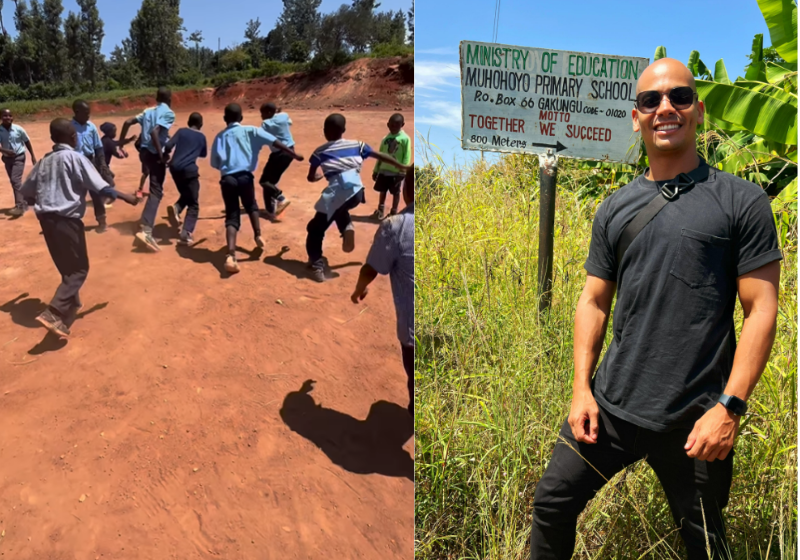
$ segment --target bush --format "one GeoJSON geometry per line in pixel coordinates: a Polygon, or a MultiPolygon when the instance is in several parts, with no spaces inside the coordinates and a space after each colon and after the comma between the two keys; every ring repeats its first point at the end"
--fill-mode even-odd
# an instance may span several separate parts
{"type": "Polygon", "coordinates": [[[20,101],[26,99],[26,93],[18,84],[4,84],[0,86],[0,103],[12,101],[20,101]]]}
{"type": "Polygon", "coordinates": [[[386,58],[398,56],[412,56],[414,53],[414,49],[413,45],[409,45],[398,43],[392,43],[390,44],[379,44],[373,47],[370,54],[371,58],[386,58]]]}
{"type": "Polygon", "coordinates": [[[203,79],[202,73],[196,69],[192,68],[184,70],[175,76],[172,83],[177,86],[189,86],[199,84],[203,79]]]}

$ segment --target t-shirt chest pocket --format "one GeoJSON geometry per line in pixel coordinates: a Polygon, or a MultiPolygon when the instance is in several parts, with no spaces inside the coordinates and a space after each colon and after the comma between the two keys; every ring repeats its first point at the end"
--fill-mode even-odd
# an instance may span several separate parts
{"type": "Polygon", "coordinates": [[[673,276],[681,280],[692,288],[698,288],[715,285],[724,280],[726,273],[726,254],[731,243],[730,239],[718,237],[708,234],[684,228],[681,232],[680,244],[672,264],[670,272],[673,276]]]}

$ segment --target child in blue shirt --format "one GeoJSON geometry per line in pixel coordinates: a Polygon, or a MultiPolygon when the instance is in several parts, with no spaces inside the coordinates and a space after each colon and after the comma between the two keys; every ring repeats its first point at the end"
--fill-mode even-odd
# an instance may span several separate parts
{"type": "Polygon", "coordinates": [[[199,213],[199,169],[196,162],[198,158],[205,158],[207,154],[207,143],[204,134],[200,131],[203,125],[203,116],[195,112],[190,115],[187,128],[180,129],[164,148],[168,157],[174,147],[175,151],[169,162],[170,171],[180,196],[177,202],[167,208],[169,221],[174,228],[178,229],[180,216],[183,210],[187,209],[186,219],[180,234],[179,245],[190,245],[193,241],[192,237],[199,213]]]}
{"type": "MultiPolygon", "coordinates": [[[[97,127],[90,120],[90,106],[85,100],[76,100],[72,107],[74,115],[72,122],[77,134],[77,150],[89,159],[103,178],[110,186],[114,186],[114,177],[105,162],[105,156],[103,147],[97,127]]],[[[97,191],[88,190],[98,225],[95,231],[101,233],[107,232],[106,207],[106,201],[97,191]]]]}
{"type": "Polygon", "coordinates": [[[264,243],[261,234],[258,205],[255,197],[254,178],[253,173],[258,163],[258,153],[263,146],[272,146],[289,154],[297,161],[303,161],[303,156],[297,154],[272,135],[260,128],[240,125],[243,118],[241,107],[234,102],[225,107],[224,117],[227,127],[216,136],[212,145],[211,166],[221,172],[220,182],[225,208],[226,218],[225,222],[228,253],[225,264],[225,270],[232,274],[240,271],[236,255],[236,239],[240,224],[240,201],[249,217],[253,228],[256,245],[259,250],[263,249],[264,243]]]}
{"type": "MultiPolygon", "coordinates": [[[[260,184],[263,188],[266,218],[276,219],[288,206],[290,202],[286,200],[282,192],[278,187],[280,179],[293,160],[290,154],[271,146],[271,154],[261,176],[260,184]]],[[[272,103],[266,103],[261,106],[262,128],[274,136],[286,146],[293,149],[295,144],[290,129],[292,121],[288,114],[284,113],[272,103]]]]}
{"type": "Polygon", "coordinates": [[[340,114],[330,114],[324,122],[324,134],[328,142],[316,149],[309,161],[310,167],[307,179],[312,183],[326,178],[329,183],[314,207],[317,212],[307,226],[306,246],[312,278],[318,282],[325,282],[325,265],[322,248],[325,233],[334,220],[343,238],[342,251],[349,253],[355,249],[355,233],[349,212],[364,201],[363,185],[359,176],[364,159],[371,157],[405,171],[410,167],[400,163],[389,155],[373,151],[369,146],[362,142],[343,139],[346,123],[345,117],[340,114]],[[322,175],[318,174],[318,168],[322,168],[322,175]]]}

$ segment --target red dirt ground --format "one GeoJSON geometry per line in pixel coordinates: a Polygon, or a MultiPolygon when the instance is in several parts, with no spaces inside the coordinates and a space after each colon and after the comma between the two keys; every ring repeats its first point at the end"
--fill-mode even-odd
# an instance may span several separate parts
{"type": "MultiPolygon", "coordinates": [[[[306,183],[307,163],[292,165],[280,185],[292,202],[280,223],[261,222],[267,247],[260,258],[242,253],[242,273],[226,279],[222,273],[224,235],[218,177],[205,160],[201,162],[201,217],[195,235],[197,247],[179,253],[165,217],[165,206],[177,197],[169,178],[155,233],[164,245],[159,255],[132,251],[131,243],[141,210],[118,201],[110,212],[108,233],[87,232],[91,269],[81,295],[85,307],[66,346],[54,341],[34,321],[60,282],[32,212],[17,220],[0,218],[0,500],[0,559],[212,559],[318,558],[409,559],[413,557],[413,441],[389,279],[378,278],[362,305],[348,300],[377,226],[366,219],[378,203],[370,181],[372,161],[362,171],[369,203],[356,209],[357,249],[345,255],[334,227],[326,237],[325,252],[337,277],[321,285],[305,279],[305,228],[322,185],[306,183]],[[302,393],[306,380],[316,381],[312,392],[302,393]]],[[[322,142],[322,122],[328,111],[284,108],[291,116],[298,151],[307,156],[322,142]]],[[[378,111],[347,111],[347,137],[378,145],[394,106],[378,111]]],[[[119,187],[131,192],[138,186],[139,164],[134,151],[130,159],[112,161],[119,187]]],[[[24,122],[38,157],[50,150],[46,121],[24,122]]],[[[210,140],[223,126],[221,110],[205,108],[205,133],[210,140]]],[[[0,178],[0,209],[14,204],[5,173],[0,178]]],[[[255,247],[246,220],[238,244],[249,252],[255,247]]],[[[179,110],[176,122],[184,127],[191,107],[179,110]]],[[[84,222],[91,230],[96,222],[90,205],[84,222]]],[[[259,124],[259,115],[249,110],[244,123],[259,124]]],[[[414,130],[411,110],[407,111],[406,131],[414,130]]],[[[94,115],[95,123],[123,120],[94,115]]]]}

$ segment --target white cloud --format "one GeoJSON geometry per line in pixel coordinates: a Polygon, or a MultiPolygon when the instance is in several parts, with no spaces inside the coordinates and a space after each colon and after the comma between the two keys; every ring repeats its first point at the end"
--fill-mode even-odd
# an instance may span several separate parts
{"type": "Polygon", "coordinates": [[[460,104],[447,101],[427,101],[415,104],[415,124],[423,124],[455,130],[461,132],[462,109],[460,104]]]}
{"type": "Polygon", "coordinates": [[[459,65],[450,63],[429,61],[416,61],[415,66],[414,84],[416,89],[429,89],[441,91],[441,87],[460,87],[460,70],[459,65]]]}

